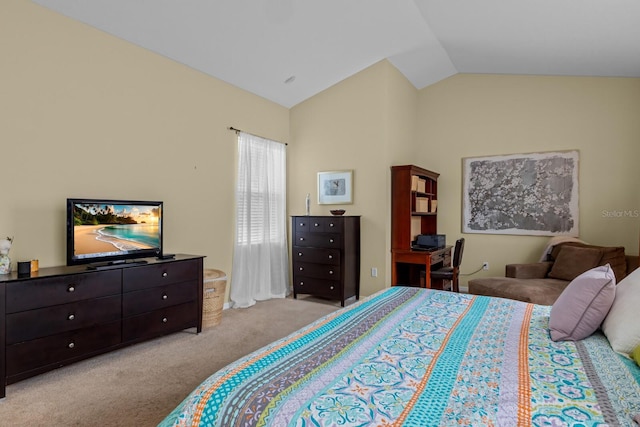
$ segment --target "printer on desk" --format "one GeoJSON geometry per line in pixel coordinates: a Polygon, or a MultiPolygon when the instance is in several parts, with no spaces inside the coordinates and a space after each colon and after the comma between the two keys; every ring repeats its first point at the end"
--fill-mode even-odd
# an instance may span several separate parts
{"type": "Polygon", "coordinates": [[[443,248],[446,246],[446,235],[440,234],[421,234],[416,236],[416,240],[412,242],[412,250],[435,250],[443,248]]]}

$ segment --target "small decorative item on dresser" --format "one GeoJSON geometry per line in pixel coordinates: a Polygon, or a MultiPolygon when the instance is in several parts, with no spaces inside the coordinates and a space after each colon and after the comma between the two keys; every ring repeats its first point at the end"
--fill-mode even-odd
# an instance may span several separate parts
{"type": "Polygon", "coordinates": [[[19,277],[30,276],[31,272],[31,262],[29,261],[18,261],[17,266],[18,271],[18,275],[19,277]]]}
{"type": "Polygon", "coordinates": [[[339,216],[343,215],[346,211],[343,209],[337,209],[333,210],[330,210],[330,213],[335,216],[339,216]]]}
{"type": "Polygon", "coordinates": [[[11,261],[8,255],[12,245],[13,238],[7,237],[4,239],[0,240],[0,274],[9,274],[11,271],[11,261]]]}

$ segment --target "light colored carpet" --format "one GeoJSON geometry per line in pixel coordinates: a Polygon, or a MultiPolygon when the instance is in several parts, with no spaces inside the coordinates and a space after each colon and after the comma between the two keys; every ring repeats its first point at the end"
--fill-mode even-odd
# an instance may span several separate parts
{"type": "Polygon", "coordinates": [[[207,377],[230,362],[294,331],[339,308],[338,304],[308,297],[304,299],[278,299],[260,302],[248,309],[229,309],[224,311],[221,323],[198,334],[192,329],[129,347],[7,386],[7,397],[0,400],[0,426],[155,426],[167,415],[199,384],[207,377]]]}

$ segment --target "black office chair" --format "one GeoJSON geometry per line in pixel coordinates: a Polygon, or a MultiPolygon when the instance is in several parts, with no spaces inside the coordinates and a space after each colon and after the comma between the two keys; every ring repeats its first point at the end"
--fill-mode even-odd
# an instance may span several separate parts
{"type": "Polygon", "coordinates": [[[461,238],[456,241],[452,265],[449,267],[445,267],[432,271],[430,275],[432,281],[435,280],[452,280],[452,292],[459,292],[459,282],[458,278],[459,274],[459,268],[461,263],[465,239],[461,238]]]}

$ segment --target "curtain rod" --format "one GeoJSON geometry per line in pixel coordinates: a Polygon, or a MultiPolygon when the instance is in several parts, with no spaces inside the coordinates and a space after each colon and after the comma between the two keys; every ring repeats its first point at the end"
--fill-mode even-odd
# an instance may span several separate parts
{"type": "MultiPolygon", "coordinates": [[[[231,126],[227,129],[235,132],[237,132],[235,133],[241,132],[261,138],[267,139],[271,140],[272,139],[268,138],[258,135],[243,131],[233,127],[231,126]]],[[[279,141],[273,141],[286,145],[284,146],[288,146],[288,143],[284,143],[279,141]]]]}

